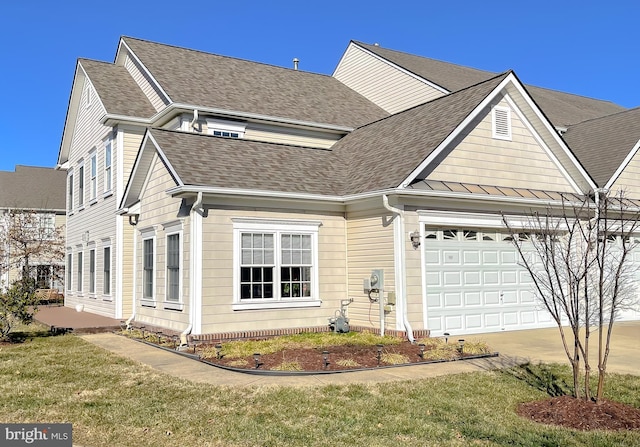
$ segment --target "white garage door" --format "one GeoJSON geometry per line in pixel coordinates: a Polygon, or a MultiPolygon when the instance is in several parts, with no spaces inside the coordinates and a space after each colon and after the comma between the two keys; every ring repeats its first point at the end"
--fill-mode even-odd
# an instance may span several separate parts
{"type": "Polygon", "coordinates": [[[554,325],[548,313],[537,305],[530,276],[523,267],[518,265],[518,254],[507,235],[492,231],[464,229],[442,229],[426,228],[425,252],[426,324],[432,335],[438,336],[446,332],[454,336],[466,334],[549,327],[554,325]]]}

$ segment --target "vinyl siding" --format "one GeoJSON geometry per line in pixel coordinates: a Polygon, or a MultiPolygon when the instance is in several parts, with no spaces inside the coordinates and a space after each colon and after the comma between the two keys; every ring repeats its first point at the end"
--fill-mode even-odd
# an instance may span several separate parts
{"type": "MultiPolygon", "coordinates": [[[[450,181],[486,185],[570,192],[574,192],[569,182],[549,155],[514,111],[511,112],[512,140],[508,141],[492,138],[492,120],[491,111],[488,107],[480,116],[478,120],[474,121],[458,140],[452,144],[452,148],[427,177],[431,180],[450,181]]],[[[508,107],[508,103],[504,100],[498,105],[508,107]]]]}
{"type": "MultiPolygon", "coordinates": [[[[351,324],[379,329],[380,320],[378,303],[370,303],[367,295],[363,290],[363,280],[370,277],[372,269],[384,269],[384,285],[385,299],[389,291],[395,291],[395,282],[394,243],[392,214],[384,209],[373,211],[367,211],[351,212],[347,214],[348,291],[349,297],[354,297],[354,302],[348,307],[348,314],[351,324]]],[[[385,328],[396,329],[395,311],[385,317],[385,328]]]]}
{"type": "Polygon", "coordinates": [[[165,229],[165,225],[178,223],[177,214],[182,200],[169,197],[165,191],[175,185],[159,158],[154,156],[141,201],[141,211],[139,220],[135,229],[137,233],[136,266],[136,321],[173,330],[180,331],[184,330],[189,323],[189,237],[190,231],[188,218],[182,219],[182,232],[181,236],[183,249],[181,253],[182,269],[182,302],[184,306],[182,310],[166,310],[164,304],[166,293],[166,238],[168,231],[173,232],[173,225],[165,229]],[[140,300],[143,294],[143,236],[140,232],[144,232],[145,237],[149,228],[153,228],[156,241],[155,248],[155,307],[142,306],[140,300]]]}
{"type": "Polygon", "coordinates": [[[322,326],[326,325],[340,305],[340,301],[347,298],[345,281],[346,271],[345,234],[344,219],[341,214],[324,214],[302,213],[291,210],[270,210],[248,209],[244,210],[210,209],[203,223],[203,333],[223,332],[253,329],[251,330],[322,326]],[[233,297],[233,266],[236,261],[233,250],[233,218],[258,217],[287,220],[294,219],[299,220],[322,221],[318,235],[318,251],[319,297],[322,302],[320,307],[251,310],[232,311],[233,297]]]}
{"type": "Polygon", "coordinates": [[[637,199],[640,198],[640,151],[635,154],[635,155],[630,161],[613,184],[610,190],[613,192],[623,191],[626,197],[637,199]]]}
{"type": "Polygon", "coordinates": [[[165,108],[167,104],[164,99],[164,95],[160,92],[147,74],[142,69],[136,61],[127,54],[125,61],[124,66],[149,100],[155,109],[159,111],[165,108]]]}
{"type": "Polygon", "coordinates": [[[409,239],[408,234],[414,231],[419,231],[420,227],[418,214],[415,212],[409,212],[405,211],[405,233],[407,236],[405,239],[405,259],[406,281],[407,313],[408,320],[414,330],[425,329],[425,324],[423,318],[423,311],[422,288],[423,286],[421,253],[423,248],[421,244],[416,250],[409,239]]]}
{"type": "Polygon", "coordinates": [[[387,62],[378,59],[361,48],[351,44],[347,50],[339,66],[334,74],[335,78],[390,113],[393,114],[434,99],[444,95],[441,91],[418,79],[414,76],[387,62]]]}
{"type": "MultiPolygon", "coordinates": [[[[70,306],[84,303],[86,311],[112,317],[116,314],[114,288],[112,284],[112,296],[102,297],[102,249],[104,240],[111,240],[112,256],[115,256],[115,212],[117,207],[115,189],[115,183],[118,152],[113,138],[112,159],[112,167],[113,173],[112,192],[105,194],[104,187],[104,140],[110,135],[112,128],[100,125],[100,119],[106,111],[94,93],[91,107],[85,107],[86,88],[83,92],[77,116],[76,130],[71,143],[69,158],[69,165],[74,175],[74,212],[67,217],[66,245],[73,255],[72,288],[65,291],[65,305],[70,306]],[[96,247],[96,294],[89,294],[89,247],[96,247]],[[91,180],[90,155],[95,148],[96,156],[97,191],[95,200],[90,200],[91,180]],[[83,207],[78,207],[78,180],[80,159],[84,164],[84,186],[85,194],[83,207]],[[77,255],[78,251],[83,251],[83,285],[81,294],[77,292],[77,255]]],[[[112,267],[112,276],[117,274],[115,261],[112,267]]]]}

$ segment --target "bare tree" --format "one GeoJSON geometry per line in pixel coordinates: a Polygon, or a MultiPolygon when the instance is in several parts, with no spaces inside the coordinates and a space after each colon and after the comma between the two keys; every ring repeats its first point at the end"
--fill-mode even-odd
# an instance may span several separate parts
{"type": "Polygon", "coordinates": [[[590,357],[590,337],[594,330],[598,330],[598,386],[595,400],[600,401],[603,396],[605,375],[613,326],[621,311],[636,306],[635,280],[634,275],[636,267],[632,264],[630,254],[638,244],[634,236],[640,223],[640,211],[636,205],[622,196],[611,196],[598,190],[593,196],[563,198],[561,207],[548,207],[544,213],[533,212],[524,223],[517,225],[505,215],[502,219],[510,232],[512,241],[520,256],[521,263],[531,276],[539,303],[548,311],[558,327],[565,352],[572,368],[574,397],[580,397],[580,369],[584,366],[584,398],[590,399],[591,362],[590,357]]]}
{"type": "Polygon", "coordinates": [[[64,278],[64,226],[55,226],[55,218],[54,214],[15,209],[7,211],[0,216],[0,273],[6,272],[15,273],[15,280],[5,286],[9,287],[4,293],[0,293],[0,336],[6,336],[16,321],[30,322],[37,307],[36,287],[43,286],[37,282],[46,278],[47,288],[53,283],[61,284],[64,278]]]}

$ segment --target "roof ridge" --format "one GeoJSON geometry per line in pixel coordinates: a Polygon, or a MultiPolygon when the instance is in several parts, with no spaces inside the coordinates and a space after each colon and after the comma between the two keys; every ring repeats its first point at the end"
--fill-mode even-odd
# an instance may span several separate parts
{"type": "Polygon", "coordinates": [[[617,115],[633,112],[640,111],[640,106],[638,106],[633,108],[622,110],[611,114],[593,118],[582,121],[571,125],[567,127],[567,131],[583,124],[585,124],[613,117],[617,115]]]}

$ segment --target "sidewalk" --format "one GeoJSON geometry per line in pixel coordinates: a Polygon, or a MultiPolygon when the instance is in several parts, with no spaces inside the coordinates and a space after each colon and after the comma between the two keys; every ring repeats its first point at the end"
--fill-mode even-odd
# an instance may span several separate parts
{"type": "MultiPolygon", "coordinates": [[[[116,354],[150,366],[155,369],[177,377],[196,382],[225,386],[294,386],[341,385],[355,383],[375,383],[424,378],[453,374],[491,370],[508,367],[528,362],[567,363],[557,328],[473,335],[465,336],[469,340],[476,339],[485,341],[492,350],[501,353],[498,357],[450,362],[415,365],[402,367],[340,373],[303,376],[263,376],[232,372],[214,367],[189,358],[110,333],[105,333],[82,335],[83,339],[116,354]]],[[[640,321],[616,323],[607,372],[640,375],[640,354],[638,342],[640,338],[640,321]]],[[[594,350],[591,354],[594,367],[597,363],[594,350]]],[[[592,348],[597,348],[595,334],[592,339],[592,348]]]]}

